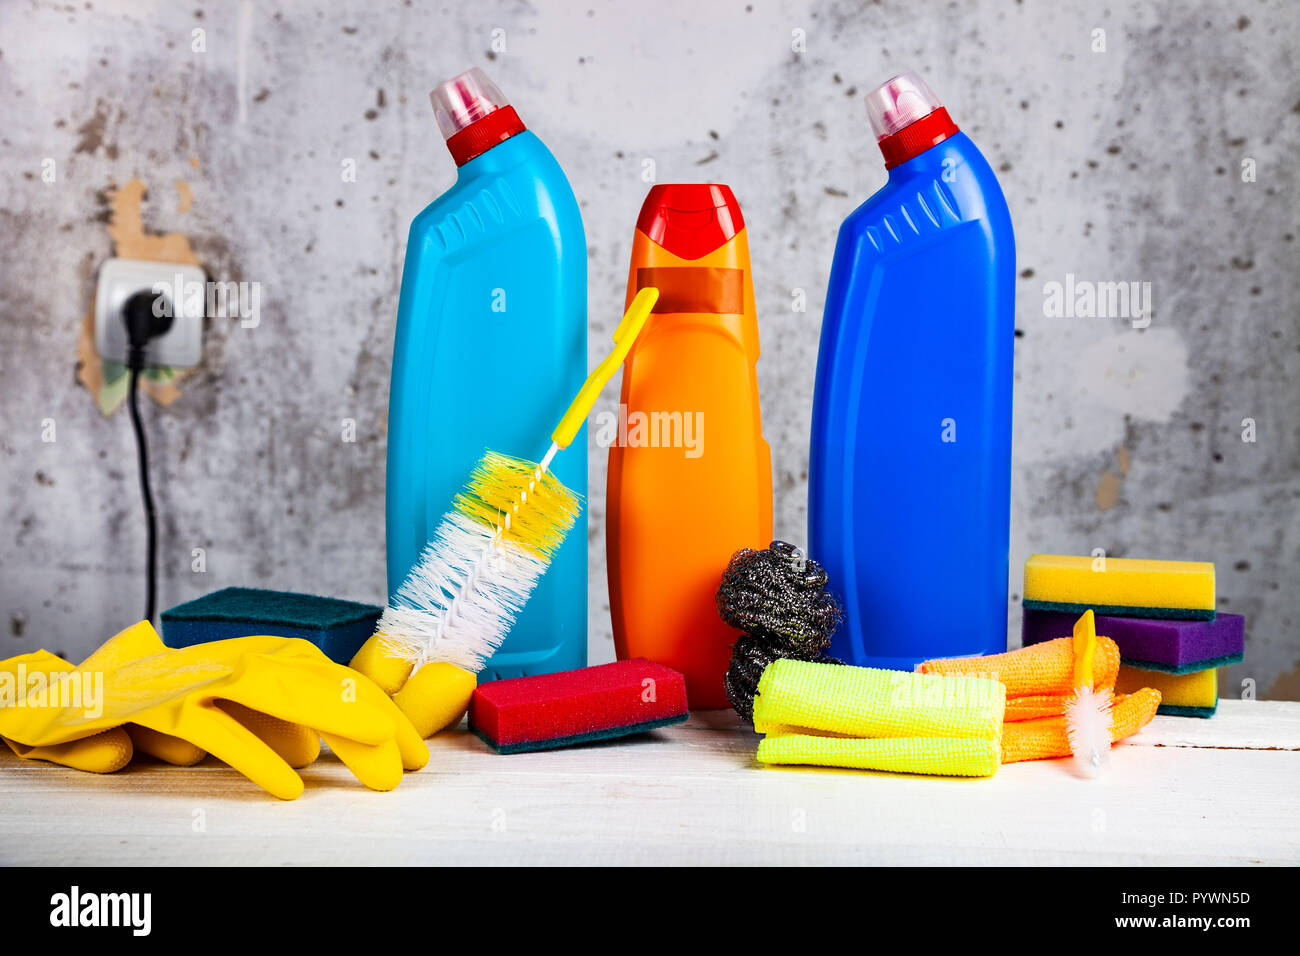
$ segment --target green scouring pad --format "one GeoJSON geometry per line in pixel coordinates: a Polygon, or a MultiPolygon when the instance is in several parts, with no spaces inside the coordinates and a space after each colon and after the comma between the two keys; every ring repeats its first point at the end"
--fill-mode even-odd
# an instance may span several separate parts
{"type": "Polygon", "coordinates": [[[304,639],[316,644],[332,661],[347,664],[373,632],[383,608],[373,605],[307,594],[238,587],[229,587],[165,610],[161,616],[163,642],[170,648],[182,648],[202,643],[252,635],[269,635],[304,639]]]}

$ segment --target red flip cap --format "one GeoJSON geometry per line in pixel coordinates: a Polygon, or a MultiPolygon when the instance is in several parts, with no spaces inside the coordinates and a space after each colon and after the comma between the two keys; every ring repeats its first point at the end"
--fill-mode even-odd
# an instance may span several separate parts
{"type": "Polygon", "coordinates": [[[698,259],[720,247],[745,228],[739,205],[729,186],[720,184],[665,184],[652,187],[643,204],[636,227],[658,245],[680,258],[690,260],[698,259]]]}
{"type": "Polygon", "coordinates": [[[915,74],[909,72],[895,76],[869,93],[866,99],[868,116],[885,160],[886,169],[892,169],[957,133],[958,128],[925,81],[915,74]]]}
{"type": "Polygon", "coordinates": [[[461,166],[512,136],[524,131],[526,127],[493,82],[479,68],[473,68],[435,87],[430,96],[437,122],[457,166],[461,166]]]}

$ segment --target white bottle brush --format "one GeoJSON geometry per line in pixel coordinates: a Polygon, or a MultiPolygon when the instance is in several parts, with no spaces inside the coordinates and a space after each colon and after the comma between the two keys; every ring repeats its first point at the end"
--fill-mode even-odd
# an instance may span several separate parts
{"type": "Polygon", "coordinates": [[[371,678],[391,696],[425,738],[459,719],[468,704],[479,671],[501,643],[581,511],[581,500],[548,471],[554,456],[575,438],[604,385],[624,360],[658,300],[658,289],[644,288],[635,297],[614,334],[615,349],[591,373],[552,434],[552,444],[540,464],[486,450],[382,616],[373,635],[352,660],[351,666],[371,678]]]}

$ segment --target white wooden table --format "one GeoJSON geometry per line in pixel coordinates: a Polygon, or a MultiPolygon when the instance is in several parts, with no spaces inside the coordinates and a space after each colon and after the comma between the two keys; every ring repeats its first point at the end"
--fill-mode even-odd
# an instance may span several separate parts
{"type": "Polygon", "coordinates": [[[328,753],[304,772],[308,789],[297,802],[276,801],[212,758],[191,769],[176,768],[141,759],[117,775],[92,775],[0,755],[0,863],[27,864],[683,864],[1297,864],[1300,856],[1300,703],[1226,701],[1212,720],[1159,717],[1139,735],[1113,751],[1110,772],[1098,781],[1075,778],[1065,759],[1008,765],[990,780],[964,780],[820,769],[764,768],[753,760],[757,737],[728,712],[699,713],[686,724],[623,741],[544,753],[498,756],[464,730],[431,739],[431,763],[388,794],[367,791],[328,753]]]}

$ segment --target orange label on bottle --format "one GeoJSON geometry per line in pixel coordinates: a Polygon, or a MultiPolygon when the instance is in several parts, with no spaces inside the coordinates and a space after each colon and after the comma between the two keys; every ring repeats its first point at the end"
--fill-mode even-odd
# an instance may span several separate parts
{"type": "Polygon", "coordinates": [[[745,273],[744,269],[697,267],[653,267],[637,269],[637,290],[648,287],[659,289],[659,297],[652,312],[658,314],[691,313],[720,314],[740,314],[744,312],[745,273]]]}

